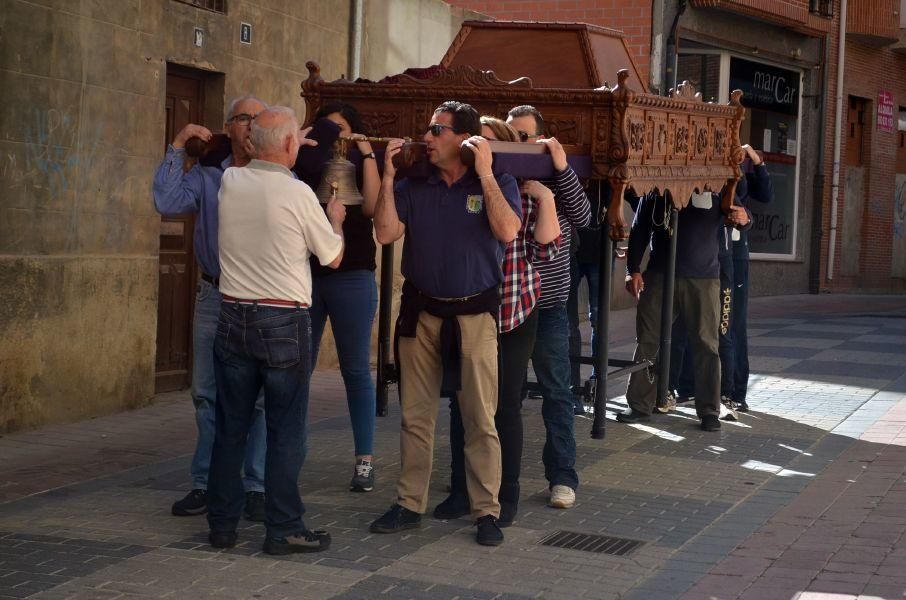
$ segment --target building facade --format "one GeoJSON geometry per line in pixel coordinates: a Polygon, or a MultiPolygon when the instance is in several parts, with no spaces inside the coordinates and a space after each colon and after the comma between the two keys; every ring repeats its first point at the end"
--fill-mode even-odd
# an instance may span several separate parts
{"type": "Polygon", "coordinates": [[[0,432],[146,405],[157,391],[187,387],[191,373],[191,313],[197,271],[192,253],[192,218],[161,219],[151,204],[151,180],[167,143],[186,122],[198,122],[214,130],[221,129],[229,99],[252,92],[271,103],[289,105],[304,117],[299,83],[307,77],[306,60],[318,60],[325,77],[334,78],[355,72],[374,79],[413,66],[429,66],[440,59],[464,19],[477,16],[437,0],[336,1],[188,0],[53,2],[3,0],[1,14],[0,88],[5,91],[0,124],[0,432]]]}
{"type": "Polygon", "coordinates": [[[726,102],[731,89],[743,89],[747,115],[740,138],[764,154],[777,192],[772,204],[751,206],[755,217],[751,238],[751,281],[753,293],[763,295],[829,291],[897,292],[906,289],[906,164],[903,130],[906,126],[906,60],[903,53],[906,4],[903,0],[848,0],[845,23],[841,19],[844,7],[842,0],[630,0],[512,1],[491,4],[472,0],[452,0],[455,5],[479,11],[500,20],[580,21],[623,30],[637,65],[647,76],[650,91],[664,93],[674,81],[690,80],[707,100],[726,102]],[[839,182],[834,182],[838,62],[841,32],[843,36],[843,83],[840,91],[839,182]]]}

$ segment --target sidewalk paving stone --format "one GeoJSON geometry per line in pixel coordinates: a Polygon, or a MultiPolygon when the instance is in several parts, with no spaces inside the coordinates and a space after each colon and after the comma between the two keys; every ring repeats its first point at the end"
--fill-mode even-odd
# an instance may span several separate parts
{"type": "MultiPolygon", "coordinates": [[[[0,438],[0,593],[0,597],[69,598],[488,598],[757,599],[811,600],[833,593],[834,600],[866,594],[901,598],[906,591],[906,519],[902,509],[906,494],[906,302],[900,297],[785,297],[782,312],[771,298],[752,300],[750,411],[715,434],[700,432],[692,407],[633,428],[613,422],[614,411],[625,409],[625,377],[610,380],[605,441],[590,439],[590,419],[576,419],[578,489],[576,506],[568,511],[547,508],[547,484],[540,455],[545,436],[537,399],[524,403],[525,445],[520,511],[502,546],[488,549],[474,544],[475,529],[468,518],[445,522],[426,517],[422,528],[399,535],[375,535],[366,527],[394,501],[399,466],[397,402],[392,399],[390,417],[378,419],[375,447],[378,487],[372,494],[351,494],[346,490],[354,453],[340,374],[318,371],[312,381],[309,451],[300,481],[309,526],[329,528],[334,541],[329,552],[276,558],[262,554],[263,526],[242,521],[238,547],[221,552],[207,546],[205,519],[170,517],[169,505],[189,488],[188,464],[195,434],[188,394],[167,394],[146,409],[0,438]],[[613,556],[538,545],[554,530],[625,537],[645,542],[628,556],[613,556]]],[[[446,402],[441,400],[429,510],[445,496],[449,461],[446,402]]],[[[631,352],[632,311],[614,314],[614,354],[631,352]]]]}

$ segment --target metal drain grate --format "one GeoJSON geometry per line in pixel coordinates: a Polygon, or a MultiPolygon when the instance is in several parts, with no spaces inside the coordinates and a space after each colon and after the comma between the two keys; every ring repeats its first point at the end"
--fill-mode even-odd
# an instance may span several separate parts
{"type": "Polygon", "coordinates": [[[621,556],[628,555],[643,545],[645,542],[630,539],[565,531],[557,531],[543,538],[538,544],[555,547],[621,556]]]}

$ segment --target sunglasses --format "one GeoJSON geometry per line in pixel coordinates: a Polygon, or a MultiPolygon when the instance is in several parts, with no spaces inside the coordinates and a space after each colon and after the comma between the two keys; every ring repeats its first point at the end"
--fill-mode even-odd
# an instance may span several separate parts
{"type": "Polygon", "coordinates": [[[517,131],[517,134],[521,142],[526,142],[531,138],[536,138],[539,136],[536,134],[530,134],[526,132],[522,131],[517,131]]]}
{"type": "Polygon", "coordinates": [[[455,131],[454,127],[438,123],[433,123],[426,128],[425,133],[426,134],[430,132],[432,136],[436,137],[440,136],[444,129],[449,129],[455,131]]]}
{"type": "Polygon", "coordinates": [[[231,117],[227,122],[234,122],[238,123],[242,125],[247,125],[251,123],[255,119],[256,115],[252,115],[247,113],[241,113],[231,117]]]}

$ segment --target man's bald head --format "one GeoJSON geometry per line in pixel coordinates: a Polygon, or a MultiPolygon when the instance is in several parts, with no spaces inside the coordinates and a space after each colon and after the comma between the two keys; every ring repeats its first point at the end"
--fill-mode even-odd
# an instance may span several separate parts
{"type": "Polygon", "coordinates": [[[299,147],[298,134],[299,124],[293,109],[281,106],[272,106],[258,114],[252,124],[250,139],[257,152],[258,158],[287,166],[294,164],[299,147]]]}

